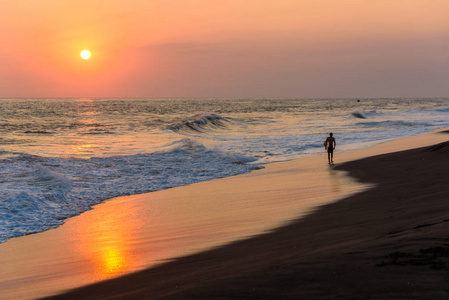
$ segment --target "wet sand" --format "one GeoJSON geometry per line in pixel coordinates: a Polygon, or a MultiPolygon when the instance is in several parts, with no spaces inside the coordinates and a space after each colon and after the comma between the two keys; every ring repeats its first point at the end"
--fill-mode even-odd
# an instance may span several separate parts
{"type": "MultiPolygon", "coordinates": [[[[447,134],[435,134],[400,140],[373,147],[368,151],[359,151],[350,155],[362,159],[335,166],[335,170],[344,170],[359,181],[374,185],[370,189],[320,207],[311,214],[264,234],[214,249],[185,257],[162,265],[125,276],[78,289],[51,299],[444,299],[449,297],[449,282],[447,278],[449,263],[449,145],[447,134]],[[402,147],[422,146],[433,139],[447,142],[422,148],[364,158],[370,153],[392,150],[402,147]]],[[[338,159],[345,159],[346,154],[341,154],[338,159]]],[[[292,168],[299,167],[294,163],[290,163],[292,168]]]]}

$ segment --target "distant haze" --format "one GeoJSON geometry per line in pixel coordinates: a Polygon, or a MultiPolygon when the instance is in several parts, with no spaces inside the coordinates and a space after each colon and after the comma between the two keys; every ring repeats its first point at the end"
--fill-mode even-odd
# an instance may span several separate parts
{"type": "Polygon", "coordinates": [[[24,0],[18,1],[0,0],[0,97],[260,97],[269,98],[298,97],[449,97],[449,0],[227,0],[223,1],[205,0],[76,0],[24,0]],[[93,56],[87,60],[81,59],[80,52],[84,49],[90,50],[93,56]]]}

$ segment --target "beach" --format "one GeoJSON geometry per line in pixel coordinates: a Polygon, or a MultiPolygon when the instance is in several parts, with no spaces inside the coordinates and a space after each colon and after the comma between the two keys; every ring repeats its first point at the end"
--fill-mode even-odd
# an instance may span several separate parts
{"type": "MultiPolygon", "coordinates": [[[[233,207],[229,212],[241,211],[241,216],[227,215],[222,207],[187,207],[187,217],[182,217],[187,224],[206,215],[206,219],[197,222],[198,236],[186,238],[191,228],[176,226],[160,234],[158,239],[150,240],[141,224],[137,226],[126,196],[99,205],[93,210],[71,219],[55,230],[13,239],[0,246],[3,268],[1,287],[5,298],[36,298],[67,289],[85,273],[91,274],[90,282],[102,281],[53,298],[60,299],[132,299],[246,298],[251,299],[307,298],[318,299],[340,298],[375,299],[444,297],[447,284],[444,279],[447,251],[444,228],[449,216],[447,205],[447,144],[430,147],[448,140],[446,133],[432,133],[393,141],[363,149],[335,154],[336,167],[328,168],[325,155],[268,165],[265,169],[242,175],[132,197],[140,197],[147,206],[154,203],[148,200],[158,194],[166,201],[182,197],[226,199],[242,198],[244,204],[258,202],[259,211],[252,206],[247,209],[233,207]],[[138,271],[136,250],[150,247],[157,261],[148,269],[138,271]],[[34,272],[45,272],[41,275],[21,277],[11,270],[25,270],[34,264],[34,272]],[[298,207],[298,197],[315,200],[302,209],[298,207]],[[223,221],[210,222],[218,217],[208,213],[214,210],[222,212],[223,221]],[[192,239],[199,244],[189,250],[172,248],[188,248],[192,239]],[[110,223],[119,210],[125,216],[110,223]],[[398,153],[383,154],[417,147],[426,147],[398,153]],[[275,198],[276,206],[267,206],[275,198]],[[252,218],[260,222],[243,222],[252,218]],[[130,245],[140,245],[130,250],[130,245]],[[40,290],[47,283],[49,288],[40,290]],[[134,271],[138,272],[114,278],[134,271]]],[[[133,201],[135,208],[142,209],[142,203],[133,201]]]]}
{"type": "Polygon", "coordinates": [[[449,242],[445,229],[449,222],[448,186],[449,107],[448,1],[305,1],[143,1],[43,1],[3,1],[0,12],[2,44],[0,58],[0,300],[65,299],[449,299],[449,242]]]}
{"type": "Polygon", "coordinates": [[[202,182],[190,185],[144,194],[120,197],[107,201],[80,215],[66,220],[64,225],[52,230],[11,239],[0,245],[0,288],[4,297],[12,299],[26,299],[40,297],[158,265],[168,260],[218,247],[241,239],[245,239],[271,230],[308,213],[316,206],[337,200],[366,188],[341,172],[332,171],[323,155],[300,160],[292,165],[292,161],[269,165],[252,173],[202,182]]]}
{"type": "Polygon", "coordinates": [[[446,265],[449,261],[449,250],[447,236],[447,225],[449,221],[449,211],[447,178],[449,143],[445,142],[435,146],[371,157],[345,164],[335,169],[347,171],[358,180],[376,184],[373,188],[340,201],[320,207],[316,212],[266,234],[206,252],[183,258],[156,268],[77,290],[52,299],[130,299],[134,298],[147,299],[440,299],[448,297],[448,287],[446,265]]]}

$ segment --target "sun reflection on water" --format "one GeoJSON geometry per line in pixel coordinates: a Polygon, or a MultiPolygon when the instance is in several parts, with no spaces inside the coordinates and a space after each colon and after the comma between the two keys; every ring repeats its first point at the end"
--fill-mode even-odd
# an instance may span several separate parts
{"type": "Polygon", "coordinates": [[[73,152],[76,156],[84,159],[88,159],[92,157],[93,152],[91,149],[95,146],[91,144],[86,144],[88,145],[74,145],[72,148],[73,152]]]}

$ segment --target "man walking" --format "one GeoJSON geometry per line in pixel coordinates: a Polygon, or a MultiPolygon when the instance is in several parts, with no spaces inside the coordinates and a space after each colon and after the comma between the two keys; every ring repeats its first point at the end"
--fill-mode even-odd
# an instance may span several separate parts
{"type": "Polygon", "coordinates": [[[336,147],[336,141],[334,137],[333,139],[333,133],[330,133],[326,140],[325,139],[324,145],[328,153],[328,158],[329,164],[333,164],[333,151],[336,147]]]}

